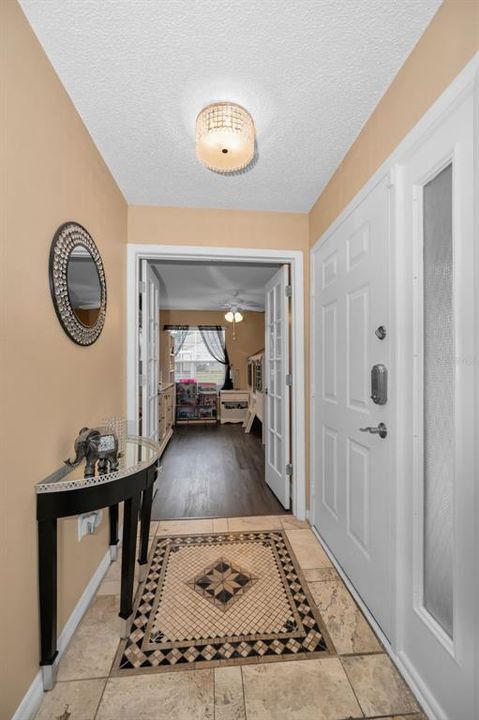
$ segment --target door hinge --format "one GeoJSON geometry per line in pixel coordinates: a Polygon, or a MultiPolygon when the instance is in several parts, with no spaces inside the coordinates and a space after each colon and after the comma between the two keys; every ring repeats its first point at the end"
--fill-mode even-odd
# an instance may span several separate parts
{"type": "Polygon", "coordinates": [[[285,288],[285,293],[286,297],[291,297],[292,295],[292,286],[290,285],[286,285],[285,288]]]}
{"type": "Polygon", "coordinates": [[[293,382],[293,379],[292,374],[287,374],[286,377],[286,385],[288,386],[292,386],[293,382]]]}
{"type": "Polygon", "coordinates": [[[293,474],[293,464],[289,463],[287,464],[286,465],[286,475],[288,476],[292,476],[293,474]]]}
{"type": "Polygon", "coordinates": [[[138,286],[139,292],[146,292],[146,282],[144,281],[139,281],[138,286]]]}
{"type": "Polygon", "coordinates": [[[141,375],[140,373],[139,378],[139,385],[142,387],[146,385],[146,375],[141,375]]]}

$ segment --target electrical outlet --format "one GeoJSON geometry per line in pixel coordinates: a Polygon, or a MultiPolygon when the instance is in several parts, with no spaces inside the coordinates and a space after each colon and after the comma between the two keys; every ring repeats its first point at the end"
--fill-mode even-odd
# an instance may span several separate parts
{"type": "Polygon", "coordinates": [[[102,520],[102,510],[98,510],[93,512],[80,515],[78,518],[78,541],[80,541],[85,535],[94,534],[97,528],[100,524],[102,520]]]}

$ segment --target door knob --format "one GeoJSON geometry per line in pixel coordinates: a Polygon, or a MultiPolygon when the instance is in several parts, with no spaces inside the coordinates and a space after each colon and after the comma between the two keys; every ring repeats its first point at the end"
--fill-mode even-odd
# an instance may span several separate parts
{"type": "Polygon", "coordinates": [[[372,434],[378,434],[383,440],[387,435],[387,426],[382,422],[376,427],[371,427],[371,426],[360,428],[358,429],[362,432],[368,432],[372,434]]]}

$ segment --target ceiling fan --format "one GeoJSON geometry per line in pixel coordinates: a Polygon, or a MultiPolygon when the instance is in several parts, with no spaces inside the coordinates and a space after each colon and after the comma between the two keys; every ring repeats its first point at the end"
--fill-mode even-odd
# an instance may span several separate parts
{"type": "Polygon", "coordinates": [[[265,307],[261,304],[252,302],[247,300],[240,295],[240,291],[236,289],[231,295],[231,300],[224,304],[223,307],[226,309],[239,312],[240,310],[253,311],[263,311],[265,307]]]}
{"type": "Polygon", "coordinates": [[[223,306],[227,311],[224,316],[227,321],[233,323],[233,339],[236,340],[236,323],[240,322],[244,319],[241,310],[259,311],[263,309],[259,304],[251,303],[244,300],[240,295],[240,291],[237,290],[232,293],[230,301],[223,306]]]}

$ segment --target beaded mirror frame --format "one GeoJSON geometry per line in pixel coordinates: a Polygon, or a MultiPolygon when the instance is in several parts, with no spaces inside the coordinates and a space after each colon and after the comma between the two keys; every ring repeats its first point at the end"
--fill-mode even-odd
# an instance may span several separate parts
{"type": "Polygon", "coordinates": [[[72,220],[61,225],[56,231],[51,244],[49,260],[49,273],[50,289],[53,303],[58,318],[65,332],[73,342],[83,346],[89,346],[97,340],[101,333],[105,322],[107,298],[106,280],[101,256],[93,239],[86,229],[81,225],[72,220]],[[76,315],[72,306],[68,286],[68,265],[71,253],[79,245],[84,247],[91,256],[95,264],[100,285],[101,295],[99,312],[95,323],[88,326],[81,322],[76,315]]]}

